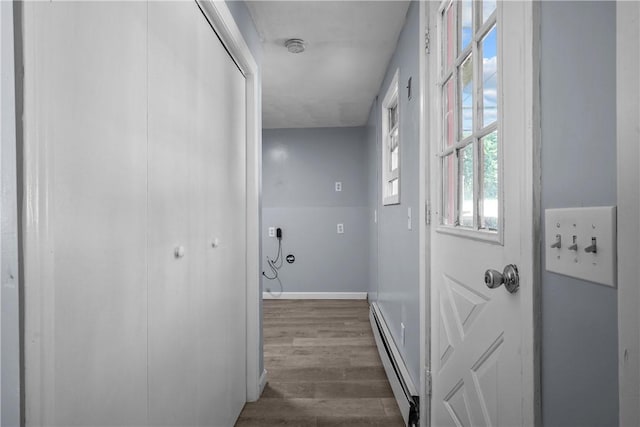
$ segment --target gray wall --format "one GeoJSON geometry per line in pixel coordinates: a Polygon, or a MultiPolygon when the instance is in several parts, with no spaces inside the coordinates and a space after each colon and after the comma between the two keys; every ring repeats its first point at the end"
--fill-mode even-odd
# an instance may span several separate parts
{"type": "Polygon", "coordinates": [[[419,2],[412,2],[408,10],[406,23],[400,35],[395,53],[391,59],[378,95],[379,101],[384,97],[395,72],[399,68],[401,185],[399,205],[382,206],[381,200],[380,175],[381,166],[379,137],[381,114],[379,103],[374,101],[367,125],[368,158],[372,165],[368,168],[369,224],[373,238],[370,253],[370,295],[373,300],[377,300],[396,343],[406,363],[415,384],[419,386],[419,357],[420,353],[419,320],[419,236],[418,232],[419,202],[419,57],[419,2]],[[408,100],[406,86],[411,76],[413,84],[413,98],[408,100]],[[407,222],[408,207],[412,210],[412,229],[408,231],[407,222]],[[405,325],[405,345],[401,346],[401,322],[405,325]],[[378,211],[378,224],[373,224],[373,209],[378,211]]]}
{"type": "MultiPolygon", "coordinates": [[[[277,238],[268,237],[268,226],[283,228],[283,254],[295,254],[296,259],[293,264],[284,263],[279,274],[285,292],[365,292],[367,288],[368,243],[367,208],[367,183],[364,128],[318,128],[314,129],[272,129],[263,131],[263,222],[262,238],[263,270],[270,274],[265,257],[275,258],[277,250],[277,238]],[[344,234],[336,234],[337,223],[344,223],[344,234]],[[335,181],[342,181],[342,192],[335,192],[335,181]]],[[[277,294],[280,290],[279,283],[263,278],[263,287],[277,294]]]]}
{"type": "MultiPolygon", "coordinates": [[[[610,205],[616,205],[616,108],[615,97],[616,27],[615,2],[541,2],[541,86],[542,118],[542,220],[545,208],[610,205]]],[[[608,287],[543,271],[542,280],[542,387],[543,425],[548,426],[615,426],[618,422],[617,346],[617,290],[608,287]]],[[[544,241],[542,259],[546,248],[550,243],[544,241]]]]}
{"type": "MultiPolygon", "coordinates": [[[[262,93],[261,84],[262,66],[263,50],[261,38],[257,31],[254,23],[244,0],[226,0],[226,3],[248,46],[257,64],[259,77],[259,94],[258,105],[262,105],[261,99],[262,93]]],[[[260,347],[259,366],[260,373],[264,371],[263,354],[262,350],[263,346],[262,328],[260,325],[259,332],[260,347]]],[[[259,318],[262,323],[262,299],[260,299],[259,306],[259,318]]]]}
{"type": "Polygon", "coordinates": [[[2,193],[0,215],[1,238],[0,283],[1,318],[0,391],[1,399],[0,414],[0,425],[7,426],[20,426],[20,345],[18,252],[17,201],[16,146],[16,124],[14,90],[13,2],[1,2],[0,7],[1,48],[2,56],[0,64],[2,114],[0,128],[2,134],[0,149],[0,172],[2,193]]]}

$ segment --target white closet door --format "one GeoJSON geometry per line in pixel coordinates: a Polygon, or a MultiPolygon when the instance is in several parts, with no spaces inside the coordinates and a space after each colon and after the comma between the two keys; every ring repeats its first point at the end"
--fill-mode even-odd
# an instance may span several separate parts
{"type": "Polygon", "coordinates": [[[146,174],[147,153],[146,148],[146,5],[141,3],[25,2],[23,20],[25,71],[24,173],[25,195],[25,328],[26,424],[36,426],[129,426],[146,424],[147,405],[146,174]]]}
{"type": "Polygon", "coordinates": [[[149,3],[149,255],[149,372],[150,418],[153,425],[197,425],[232,426],[245,401],[246,392],[245,311],[245,197],[244,79],[194,3],[149,3]],[[175,248],[184,247],[184,257],[175,257],[175,248]]]}
{"type": "Polygon", "coordinates": [[[226,343],[225,348],[228,353],[226,387],[231,404],[232,425],[246,402],[246,287],[247,279],[246,224],[246,116],[245,79],[228,56],[222,68],[225,83],[222,87],[222,95],[219,102],[220,117],[215,140],[215,146],[223,160],[219,174],[210,169],[210,178],[214,179],[220,197],[214,196],[212,201],[215,208],[221,211],[221,222],[211,224],[221,236],[221,268],[214,275],[215,288],[221,288],[227,312],[226,325],[226,343]]]}
{"type": "Polygon", "coordinates": [[[197,276],[193,268],[200,249],[195,245],[193,236],[197,235],[191,209],[193,174],[199,171],[192,169],[196,143],[196,111],[197,91],[196,76],[200,69],[195,47],[197,31],[195,5],[188,3],[148,2],[149,47],[148,52],[148,85],[149,179],[148,183],[149,227],[149,416],[151,425],[195,425],[198,369],[196,364],[197,316],[197,276]],[[176,254],[176,250],[184,250],[184,255],[176,254]]]}
{"type": "Polygon", "coordinates": [[[205,20],[200,16],[203,25],[198,25],[198,41],[201,72],[198,77],[197,140],[199,144],[196,157],[201,171],[201,188],[195,202],[204,227],[200,236],[205,257],[202,282],[199,288],[198,308],[199,312],[198,363],[200,369],[198,419],[199,425],[233,425],[246,400],[246,279],[245,231],[246,227],[245,130],[245,80],[205,20]],[[221,368],[225,375],[219,375],[221,368]],[[220,403],[212,406],[212,401],[220,403]]]}

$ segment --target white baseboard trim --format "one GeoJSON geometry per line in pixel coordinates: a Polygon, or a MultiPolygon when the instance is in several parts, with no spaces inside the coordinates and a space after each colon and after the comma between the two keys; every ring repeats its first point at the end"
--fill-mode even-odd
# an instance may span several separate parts
{"type": "Polygon", "coordinates": [[[260,377],[259,382],[259,397],[261,396],[267,383],[267,371],[268,370],[264,369],[260,377]]]}
{"type": "Polygon", "coordinates": [[[367,299],[367,292],[284,292],[282,293],[276,292],[272,295],[268,292],[263,292],[263,299],[340,299],[363,300],[367,299]]]}

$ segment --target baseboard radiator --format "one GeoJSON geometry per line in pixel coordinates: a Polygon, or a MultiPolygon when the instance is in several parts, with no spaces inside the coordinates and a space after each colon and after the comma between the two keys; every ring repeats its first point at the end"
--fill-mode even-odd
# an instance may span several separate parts
{"type": "Polygon", "coordinates": [[[375,302],[370,305],[370,312],[369,316],[375,340],[385,371],[405,422],[410,427],[419,426],[419,398],[417,390],[410,377],[408,370],[392,337],[389,329],[385,321],[377,304],[375,302]]]}

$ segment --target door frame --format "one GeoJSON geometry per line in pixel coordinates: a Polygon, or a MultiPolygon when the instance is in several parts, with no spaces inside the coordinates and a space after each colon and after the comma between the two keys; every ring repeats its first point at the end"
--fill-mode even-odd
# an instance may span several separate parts
{"type": "MultiPolygon", "coordinates": [[[[523,342],[522,353],[524,366],[531,367],[523,373],[523,384],[529,384],[523,394],[523,425],[542,425],[541,398],[541,206],[541,138],[540,115],[540,4],[532,0],[523,0],[520,5],[518,25],[512,25],[525,37],[523,53],[525,72],[522,76],[525,104],[523,121],[526,125],[525,134],[525,145],[521,159],[517,159],[526,177],[522,182],[520,193],[526,195],[521,202],[521,224],[531,238],[521,243],[522,258],[531,261],[519,267],[521,277],[529,277],[532,286],[520,288],[524,304],[532,309],[523,311],[521,320],[523,330],[532,331],[532,342],[523,342]]],[[[434,289],[431,285],[431,234],[437,232],[430,221],[438,221],[437,214],[431,215],[439,191],[437,171],[430,170],[431,151],[440,134],[439,106],[440,102],[439,92],[435,91],[438,69],[439,47],[439,33],[437,13],[433,13],[442,1],[421,1],[420,26],[420,48],[421,116],[420,129],[421,163],[420,167],[421,191],[420,195],[424,208],[420,239],[421,351],[421,426],[431,425],[431,373],[432,359],[439,356],[433,354],[432,337],[436,336],[431,330],[435,310],[433,304],[434,289]],[[428,43],[429,53],[424,53],[428,43]]]]}
{"type": "Polygon", "coordinates": [[[246,375],[247,401],[257,401],[266,383],[266,370],[260,371],[260,357],[262,350],[260,343],[260,330],[261,326],[260,311],[261,294],[260,289],[260,270],[259,266],[260,254],[260,214],[261,176],[260,169],[262,153],[261,142],[262,133],[261,106],[261,82],[257,63],[230,11],[225,2],[210,0],[195,0],[195,1],[246,78],[246,190],[246,216],[247,220],[246,237],[246,299],[246,375]]]}
{"type": "Polygon", "coordinates": [[[430,252],[431,242],[431,237],[430,185],[426,182],[430,175],[429,155],[430,151],[430,112],[429,103],[430,87],[427,73],[429,65],[427,59],[433,57],[426,51],[432,47],[428,46],[430,35],[429,2],[420,1],[419,8],[419,27],[418,31],[419,45],[419,83],[420,87],[419,116],[419,204],[421,208],[419,214],[419,313],[420,325],[419,329],[420,339],[420,355],[419,359],[420,367],[419,393],[420,397],[420,427],[430,426],[431,412],[430,390],[431,386],[430,356],[431,340],[431,307],[429,303],[431,291],[430,283],[431,265],[431,256],[430,252]]]}
{"type": "Polygon", "coordinates": [[[640,425],[640,420],[640,323],[640,292],[638,285],[640,246],[640,177],[638,166],[640,161],[639,136],[638,128],[640,121],[640,29],[640,2],[616,1],[616,40],[617,66],[616,76],[617,164],[617,216],[618,229],[625,232],[618,232],[618,331],[619,425],[640,425]]]}

